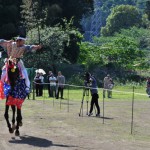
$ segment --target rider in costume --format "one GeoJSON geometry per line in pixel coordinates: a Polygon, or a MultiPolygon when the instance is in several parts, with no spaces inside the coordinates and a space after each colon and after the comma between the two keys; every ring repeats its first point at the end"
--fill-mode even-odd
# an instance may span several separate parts
{"type": "MultiPolygon", "coordinates": [[[[25,45],[25,41],[26,39],[22,37],[17,37],[16,41],[10,40],[8,40],[0,39],[0,46],[2,46],[7,53],[8,57],[4,61],[5,64],[2,69],[1,82],[4,83],[8,83],[9,85],[9,81],[7,73],[7,64],[9,59],[10,59],[15,63],[16,63],[21,73],[21,78],[24,79],[25,79],[25,83],[26,87],[25,89],[26,93],[29,93],[30,83],[28,76],[27,71],[22,60],[20,59],[23,57],[24,53],[29,52],[34,52],[39,49],[41,49],[41,45],[25,45]]],[[[6,93],[5,94],[7,97],[6,93]]],[[[5,86],[4,87],[5,89],[5,86]]]]}
{"type": "MultiPolygon", "coordinates": [[[[38,49],[41,49],[41,46],[39,45],[25,45],[25,41],[26,39],[21,37],[17,37],[16,42],[12,41],[13,40],[8,41],[0,39],[2,40],[0,40],[0,44],[7,52],[8,58],[15,59],[13,60],[17,59],[19,68],[21,69],[22,77],[23,78],[25,79],[25,82],[28,89],[30,88],[30,83],[26,69],[22,60],[21,59],[23,56],[25,52],[33,52],[38,49]]],[[[5,64],[2,70],[2,76],[1,78],[2,82],[7,82],[6,69],[5,64]]],[[[7,61],[6,58],[5,61],[7,61]]]]}

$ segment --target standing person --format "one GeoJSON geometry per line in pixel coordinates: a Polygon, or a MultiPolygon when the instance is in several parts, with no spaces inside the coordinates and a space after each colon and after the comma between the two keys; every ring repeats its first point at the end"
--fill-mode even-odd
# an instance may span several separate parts
{"type": "Polygon", "coordinates": [[[43,89],[44,83],[43,85],[44,81],[44,78],[43,73],[40,73],[40,77],[39,77],[41,81],[39,89],[39,96],[43,96],[43,89]]]}
{"type": "Polygon", "coordinates": [[[57,81],[58,91],[57,92],[56,99],[60,98],[59,97],[59,92],[61,95],[61,99],[65,99],[63,97],[63,93],[65,81],[65,77],[62,75],[61,71],[58,72],[57,81]]]}
{"type": "Polygon", "coordinates": [[[53,71],[49,71],[49,73],[47,77],[47,82],[49,83],[48,86],[48,91],[49,97],[52,97],[50,90],[50,80],[49,80],[53,73],[51,72],[53,71]]]}
{"type": "MultiPolygon", "coordinates": [[[[8,58],[10,58],[15,61],[16,61],[17,64],[21,71],[22,77],[24,80],[25,78],[25,83],[27,87],[26,90],[27,93],[29,93],[30,89],[30,82],[28,76],[27,71],[22,60],[21,59],[23,56],[25,52],[34,52],[36,50],[41,49],[41,45],[25,45],[25,41],[26,39],[22,37],[17,37],[16,40],[17,41],[9,40],[0,39],[0,46],[2,46],[7,52],[8,58]]],[[[3,76],[5,80],[1,82],[8,82],[7,73],[7,72],[6,70],[5,74],[3,70],[1,71],[4,73],[3,75],[3,76]]],[[[4,66],[3,68],[5,68],[4,66]]]]}
{"type": "Polygon", "coordinates": [[[107,75],[104,79],[104,85],[103,96],[105,99],[105,94],[107,90],[107,94],[108,98],[111,98],[111,90],[110,86],[111,88],[110,84],[112,84],[112,79],[108,73],[107,75]]]}
{"type": "Polygon", "coordinates": [[[56,80],[57,80],[55,76],[54,76],[52,73],[50,78],[49,79],[50,85],[50,89],[51,95],[50,93],[51,97],[56,97],[56,80]]]}
{"type": "Polygon", "coordinates": [[[146,83],[146,92],[148,95],[150,99],[150,77],[148,77],[146,83]]]}
{"type": "Polygon", "coordinates": [[[36,92],[36,96],[40,96],[40,85],[41,83],[40,74],[41,73],[37,72],[35,77],[34,78],[35,86],[36,92]]]}
{"type": "Polygon", "coordinates": [[[109,89],[109,98],[112,98],[112,90],[114,86],[114,83],[111,77],[110,80],[110,84],[108,85],[109,89]]]}
{"type": "Polygon", "coordinates": [[[90,110],[88,116],[91,116],[93,113],[92,114],[94,103],[97,109],[97,112],[96,117],[100,117],[100,109],[98,101],[99,95],[98,94],[97,83],[95,77],[90,75],[91,74],[87,72],[86,75],[89,76],[90,85],[90,89],[92,98],[91,101],[91,105],[90,110]]]}

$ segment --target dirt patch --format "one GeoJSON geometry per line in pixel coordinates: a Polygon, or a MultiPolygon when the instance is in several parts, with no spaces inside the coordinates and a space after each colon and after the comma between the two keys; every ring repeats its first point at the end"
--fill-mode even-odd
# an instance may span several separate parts
{"type": "MultiPolygon", "coordinates": [[[[90,117],[86,116],[86,103],[84,103],[84,112],[83,117],[79,117],[78,113],[79,113],[81,103],[74,101],[70,101],[68,113],[68,104],[66,100],[62,100],[62,104],[60,106],[60,100],[55,100],[54,105],[52,100],[45,100],[41,101],[35,100],[26,100],[23,105],[22,109],[23,121],[23,125],[20,129],[21,137],[17,137],[13,134],[9,134],[7,126],[3,116],[4,112],[4,101],[0,101],[0,114],[1,112],[0,121],[1,132],[0,135],[0,150],[28,150],[40,150],[44,149],[59,150],[120,150],[149,150],[150,146],[150,121],[149,117],[150,113],[150,102],[148,101],[145,102],[139,101],[135,103],[133,136],[131,133],[131,102],[127,101],[122,101],[120,102],[112,99],[111,101],[105,101],[105,119],[95,117],[95,111],[94,116],[90,117]]],[[[100,102],[101,110],[101,114],[103,117],[103,111],[102,102],[100,102]]],[[[11,117],[11,111],[10,113],[10,119],[11,117]]]]}

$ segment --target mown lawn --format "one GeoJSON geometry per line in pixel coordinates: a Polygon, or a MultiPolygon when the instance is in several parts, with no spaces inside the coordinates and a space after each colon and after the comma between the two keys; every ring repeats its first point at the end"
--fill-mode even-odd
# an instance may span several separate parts
{"type": "MultiPolygon", "coordinates": [[[[0,149],[9,150],[13,149],[17,150],[22,149],[24,150],[29,149],[33,150],[37,149],[40,150],[44,149],[61,150],[101,150],[149,150],[150,144],[150,121],[149,117],[150,113],[150,102],[148,97],[145,93],[145,89],[141,87],[136,87],[134,92],[138,92],[142,94],[141,96],[136,94],[134,100],[134,111],[133,134],[131,135],[132,107],[132,86],[124,86],[119,87],[115,86],[113,93],[113,97],[110,99],[106,98],[104,107],[103,108],[102,89],[99,89],[99,93],[100,97],[99,101],[101,112],[101,117],[99,118],[95,117],[95,110],[93,110],[93,116],[89,117],[86,115],[87,109],[87,104],[88,103],[84,102],[83,107],[83,117],[79,117],[79,115],[83,93],[83,89],[78,87],[75,89],[64,89],[64,100],[48,98],[47,90],[44,91],[44,97],[36,97],[36,100],[32,100],[32,94],[30,100],[26,100],[23,105],[22,109],[23,121],[23,127],[20,128],[21,136],[16,138],[14,134],[10,135],[8,132],[7,126],[3,116],[5,110],[4,105],[5,101],[0,101],[0,107],[1,105],[0,113],[2,114],[0,117],[0,125],[1,129],[0,140],[0,149]],[[68,95],[69,97],[69,104],[68,101],[68,95]]],[[[85,97],[85,101],[89,99],[90,102],[90,95],[89,97],[85,97]]],[[[10,113],[10,120],[11,118],[11,111],[10,113]]],[[[89,111],[90,104],[89,105],[88,109],[89,111]]]]}
{"type": "MultiPolygon", "coordinates": [[[[112,95],[113,95],[111,99],[105,98],[109,101],[110,100],[120,100],[118,101],[124,100],[131,101],[133,98],[133,86],[116,86],[113,88],[112,95]]],[[[83,87],[79,87],[79,86],[77,87],[66,87],[64,90],[64,99],[75,101],[81,101],[83,97],[83,87]]],[[[134,86],[134,100],[148,100],[150,99],[146,93],[146,88],[141,86],[134,86]]],[[[43,97],[36,97],[35,95],[35,99],[40,100],[52,100],[56,98],[49,98],[48,95],[48,91],[46,88],[43,92],[43,97]]],[[[99,101],[102,101],[103,99],[103,90],[102,88],[98,88],[99,94],[99,101]]],[[[89,91],[89,96],[86,97],[85,95],[84,100],[90,99],[90,93],[89,91]]],[[[30,96],[31,99],[33,99],[33,93],[31,93],[30,96]]]]}

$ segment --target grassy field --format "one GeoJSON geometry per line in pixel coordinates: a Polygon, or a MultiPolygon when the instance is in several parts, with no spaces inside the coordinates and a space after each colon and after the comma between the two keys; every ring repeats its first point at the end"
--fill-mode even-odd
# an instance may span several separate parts
{"type": "MultiPolygon", "coordinates": [[[[148,109],[145,108],[145,105],[149,105],[150,99],[148,95],[147,96],[145,87],[139,86],[117,86],[113,89],[112,94],[112,98],[107,98],[103,99],[103,89],[101,88],[99,88],[99,101],[101,109],[101,114],[104,118],[103,113],[105,113],[106,117],[106,119],[109,115],[111,119],[111,114],[114,114],[110,111],[114,111],[111,109],[114,108],[118,114],[115,115],[122,114],[123,116],[120,120],[122,120],[124,122],[124,115],[126,115],[128,119],[129,127],[130,125],[130,131],[128,132],[131,132],[131,128],[132,114],[133,113],[134,113],[133,119],[137,117],[136,115],[139,114],[141,117],[140,113],[143,114],[147,113],[148,114],[150,113],[148,109]],[[132,106],[133,100],[134,102],[134,103],[133,107],[132,106]],[[133,112],[132,111],[132,107],[133,108],[133,112]],[[140,107],[139,105],[140,103],[140,107]]],[[[72,87],[70,88],[66,88],[64,91],[64,97],[66,101],[65,100],[66,107],[67,105],[66,109],[69,111],[70,108],[68,107],[71,102],[77,102],[80,106],[83,98],[83,88],[77,87],[76,88],[72,87]]],[[[56,100],[60,108],[63,107],[63,100],[59,99],[58,101],[54,98],[50,98],[49,99],[47,90],[44,90],[44,96],[42,97],[35,97],[36,100],[41,100],[46,101],[44,100],[49,100],[55,105],[56,100]]],[[[90,106],[90,102],[91,96],[89,92],[89,96],[84,96],[84,109],[86,109],[87,105],[87,101],[89,106],[90,106]]],[[[106,121],[107,123],[107,119],[105,120],[103,120],[103,122],[106,121]]]]}
{"type": "Polygon", "coordinates": [[[135,94],[134,103],[134,112],[133,133],[131,136],[132,106],[132,97],[133,95],[131,86],[127,87],[115,87],[113,92],[113,96],[110,100],[109,98],[104,99],[105,104],[103,108],[102,89],[99,89],[99,93],[100,97],[99,102],[101,109],[101,117],[99,118],[95,117],[95,109],[93,112],[94,116],[90,117],[86,116],[87,110],[87,99],[90,103],[90,96],[85,98],[83,106],[83,117],[79,117],[79,115],[83,93],[83,90],[78,88],[74,89],[64,89],[64,100],[58,99],[48,98],[47,90],[44,91],[44,97],[36,97],[36,100],[32,100],[32,94],[30,99],[25,101],[22,108],[23,121],[23,125],[20,129],[21,134],[20,137],[15,137],[14,134],[10,135],[7,128],[6,123],[3,117],[4,109],[4,101],[0,101],[0,113],[2,114],[0,117],[0,126],[1,130],[0,139],[0,149],[5,150],[27,150],[25,149],[34,150],[41,150],[45,149],[56,150],[120,150],[149,150],[150,144],[150,121],[149,117],[150,113],[150,101],[148,97],[145,93],[145,89],[141,87],[136,87],[135,90],[136,93],[140,93],[141,95],[135,94]]]}
{"type": "MultiPolygon", "coordinates": [[[[115,86],[113,89],[112,94],[113,92],[113,96],[111,100],[125,100],[129,101],[132,100],[133,94],[133,86],[115,86]]],[[[81,87],[66,87],[64,90],[64,97],[65,99],[69,99],[77,101],[81,101],[82,100],[83,92],[83,88],[81,87]]],[[[137,100],[149,100],[149,97],[147,96],[145,87],[139,86],[134,86],[134,99],[137,100]]],[[[43,100],[43,98],[46,100],[52,99],[51,100],[54,98],[49,98],[48,96],[48,92],[49,91],[45,90],[44,91],[43,97],[35,97],[35,99],[39,100],[43,100]]],[[[98,88],[99,94],[100,99],[98,100],[102,101],[103,97],[103,90],[102,88],[98,88]]],[[[31,92],[30,97],[33,98],[33,93],[32,94],[31,92]]],[[[90,98],[90,94],[89,92],[89,96],[90,98]]]]}

